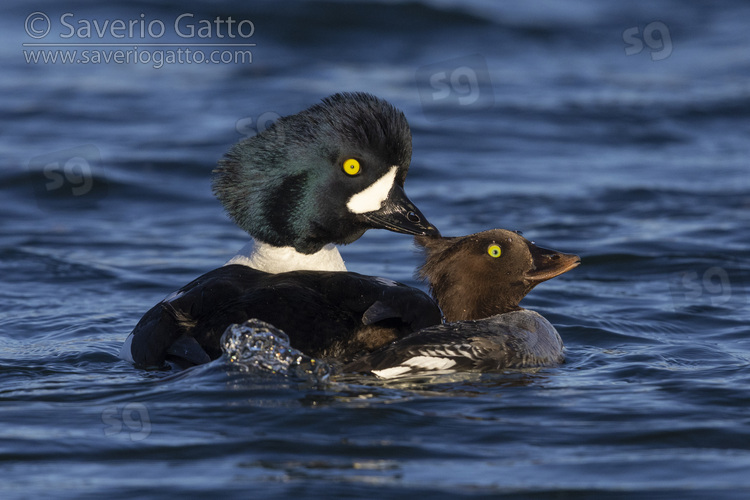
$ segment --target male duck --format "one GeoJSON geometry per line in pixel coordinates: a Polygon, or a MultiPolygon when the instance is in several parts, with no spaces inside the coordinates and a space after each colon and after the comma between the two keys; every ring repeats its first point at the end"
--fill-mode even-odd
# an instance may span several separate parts
{"type": "Polygon", "coordinates": [[[204,274],[154,306],[141,319],[122,347],[121,357],[143,368],[160,368],[170,361],[182,366],[204,363],[220,355],[219,340],[227,325],[255,318],[277,325],[288,333],[292,346],[312,356],[332,356],[344,362],[418,329],[441,322],[438,306],[424,292],[387,280],[348,272],[335,245],[351,243],[372,227],[414,235],[435,236],[440,234],[405,195],[403,188],[411,157],[411,133],[404,114],[385,101],[365,93],[346,93],[334,95],[300,113],[282,118],[260,134],[236,144],[218,164],[212,188],[232,219],[255,240],[224,266],[204,274]]]}

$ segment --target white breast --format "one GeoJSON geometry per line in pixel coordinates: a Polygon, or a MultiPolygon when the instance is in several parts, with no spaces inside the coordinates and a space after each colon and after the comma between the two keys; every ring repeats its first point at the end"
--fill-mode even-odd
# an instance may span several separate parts
{"type": "Polygon", "coordinates": [[[292,247],[276,247],[263,242],[254,241],[250,243],[241,249],[239,253],[229,260],[225,265],[236,264],[245,265],[269,273],[279,273],[300,270],[331,271],[347,271],[345,264],[338,250],[334,245],[330,244],[314,254],[304,254],[297,251],[292,247]]]}

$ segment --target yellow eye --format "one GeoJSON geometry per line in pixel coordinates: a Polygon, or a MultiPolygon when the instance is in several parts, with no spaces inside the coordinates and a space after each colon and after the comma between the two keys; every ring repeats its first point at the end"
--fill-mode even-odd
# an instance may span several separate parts
{"type": "Polygon", "coordinates": [[[488,253],[491,257],[496,258],[500,257],[502,252],[501,253],[501,248],[498,244],[493,244],[488,247],[488,253]]]}
{"type": "Polygon", "coordinates": [[[358,160],[351,158],[344,161],[343,165],[343,169],[345,173],[352,176],[358,174],[360,171],[360,164],[358,160]]]}

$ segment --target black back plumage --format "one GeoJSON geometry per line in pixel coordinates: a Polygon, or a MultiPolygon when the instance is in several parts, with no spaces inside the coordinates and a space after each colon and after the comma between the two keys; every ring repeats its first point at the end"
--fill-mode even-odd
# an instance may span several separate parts
{"type": "Polygon", "coordinates": [[[134,362],[141,367],[160,367],[170,359],[184,365],[204,363],[221,355],[220,338],[227,326],[254,318],[270,323],[286,332],[292,346],[312,356],[348,362],[357,354],[369,352],[407,334],[440,322],[440,310],[428,295],[402,284],[385,282],[377,278],[346,272],[299,271],[277,274],[265,273],[242,265],[228,265],[205,274],[182,288],[170,299],[161,302],[148,311],[134,329],[131,350],[134,362]]]}

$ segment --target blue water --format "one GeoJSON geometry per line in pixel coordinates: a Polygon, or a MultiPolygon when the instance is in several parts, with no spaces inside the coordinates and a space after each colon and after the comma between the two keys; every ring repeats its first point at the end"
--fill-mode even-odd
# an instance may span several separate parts
{"type": "MultiPolygon", "coordinates": [[[[174,1],[103,6],[42,0],[35,3],[8,1],[0,25],[1,184],[0,211],[0,497],[5,498],[163,498],[204,496],[258,498],[747,498],[750,493],[750,72],[747,2],[672,1],[376,2],[219,2],[214,6],[174,1]],[[347,90],[372,91],[405,111],[412,127],[415,151],[405,190],[444,235],[460,235],[495,227],[519,230],[539,244],[583,256],[582,266],[535,289],[523,303],[555,323],[567,346],[567,362],[560,367],[529,372],[426,378],[384,383],[365,377],[335,378],[327,383],[237,371],[221,361],[181,373],[139,371],[116,357],[122,342],[144,312],[175,289],[224,262],[246,242],[246,236],[227,219],[209,189],[211,168],[232,144],[276,116],[297,112],[329,94],[347,90]],[[172,28],[175,18],[252,20],[252,62],[219,64],[28,64],[23,43],[123,42],[113,36],[82,38],[59,22],[64,13],[69,24],[110,20],[161,20],[167,30],[160,43],[184,43],[172,28]],[[37,40],[23,30],[28,15],[38,10],[50,18],[50,33],[37,40]]],[[[408,236],[372,230],[342,252],[350,270],[392,278],[418,287],[411,275],[419,259],[408,236]]],[[[216,33],[189,43],[226,43],[216,33]]],[[[37,37],[45,30],[43,19],[30,24],[37,37]]]]}

